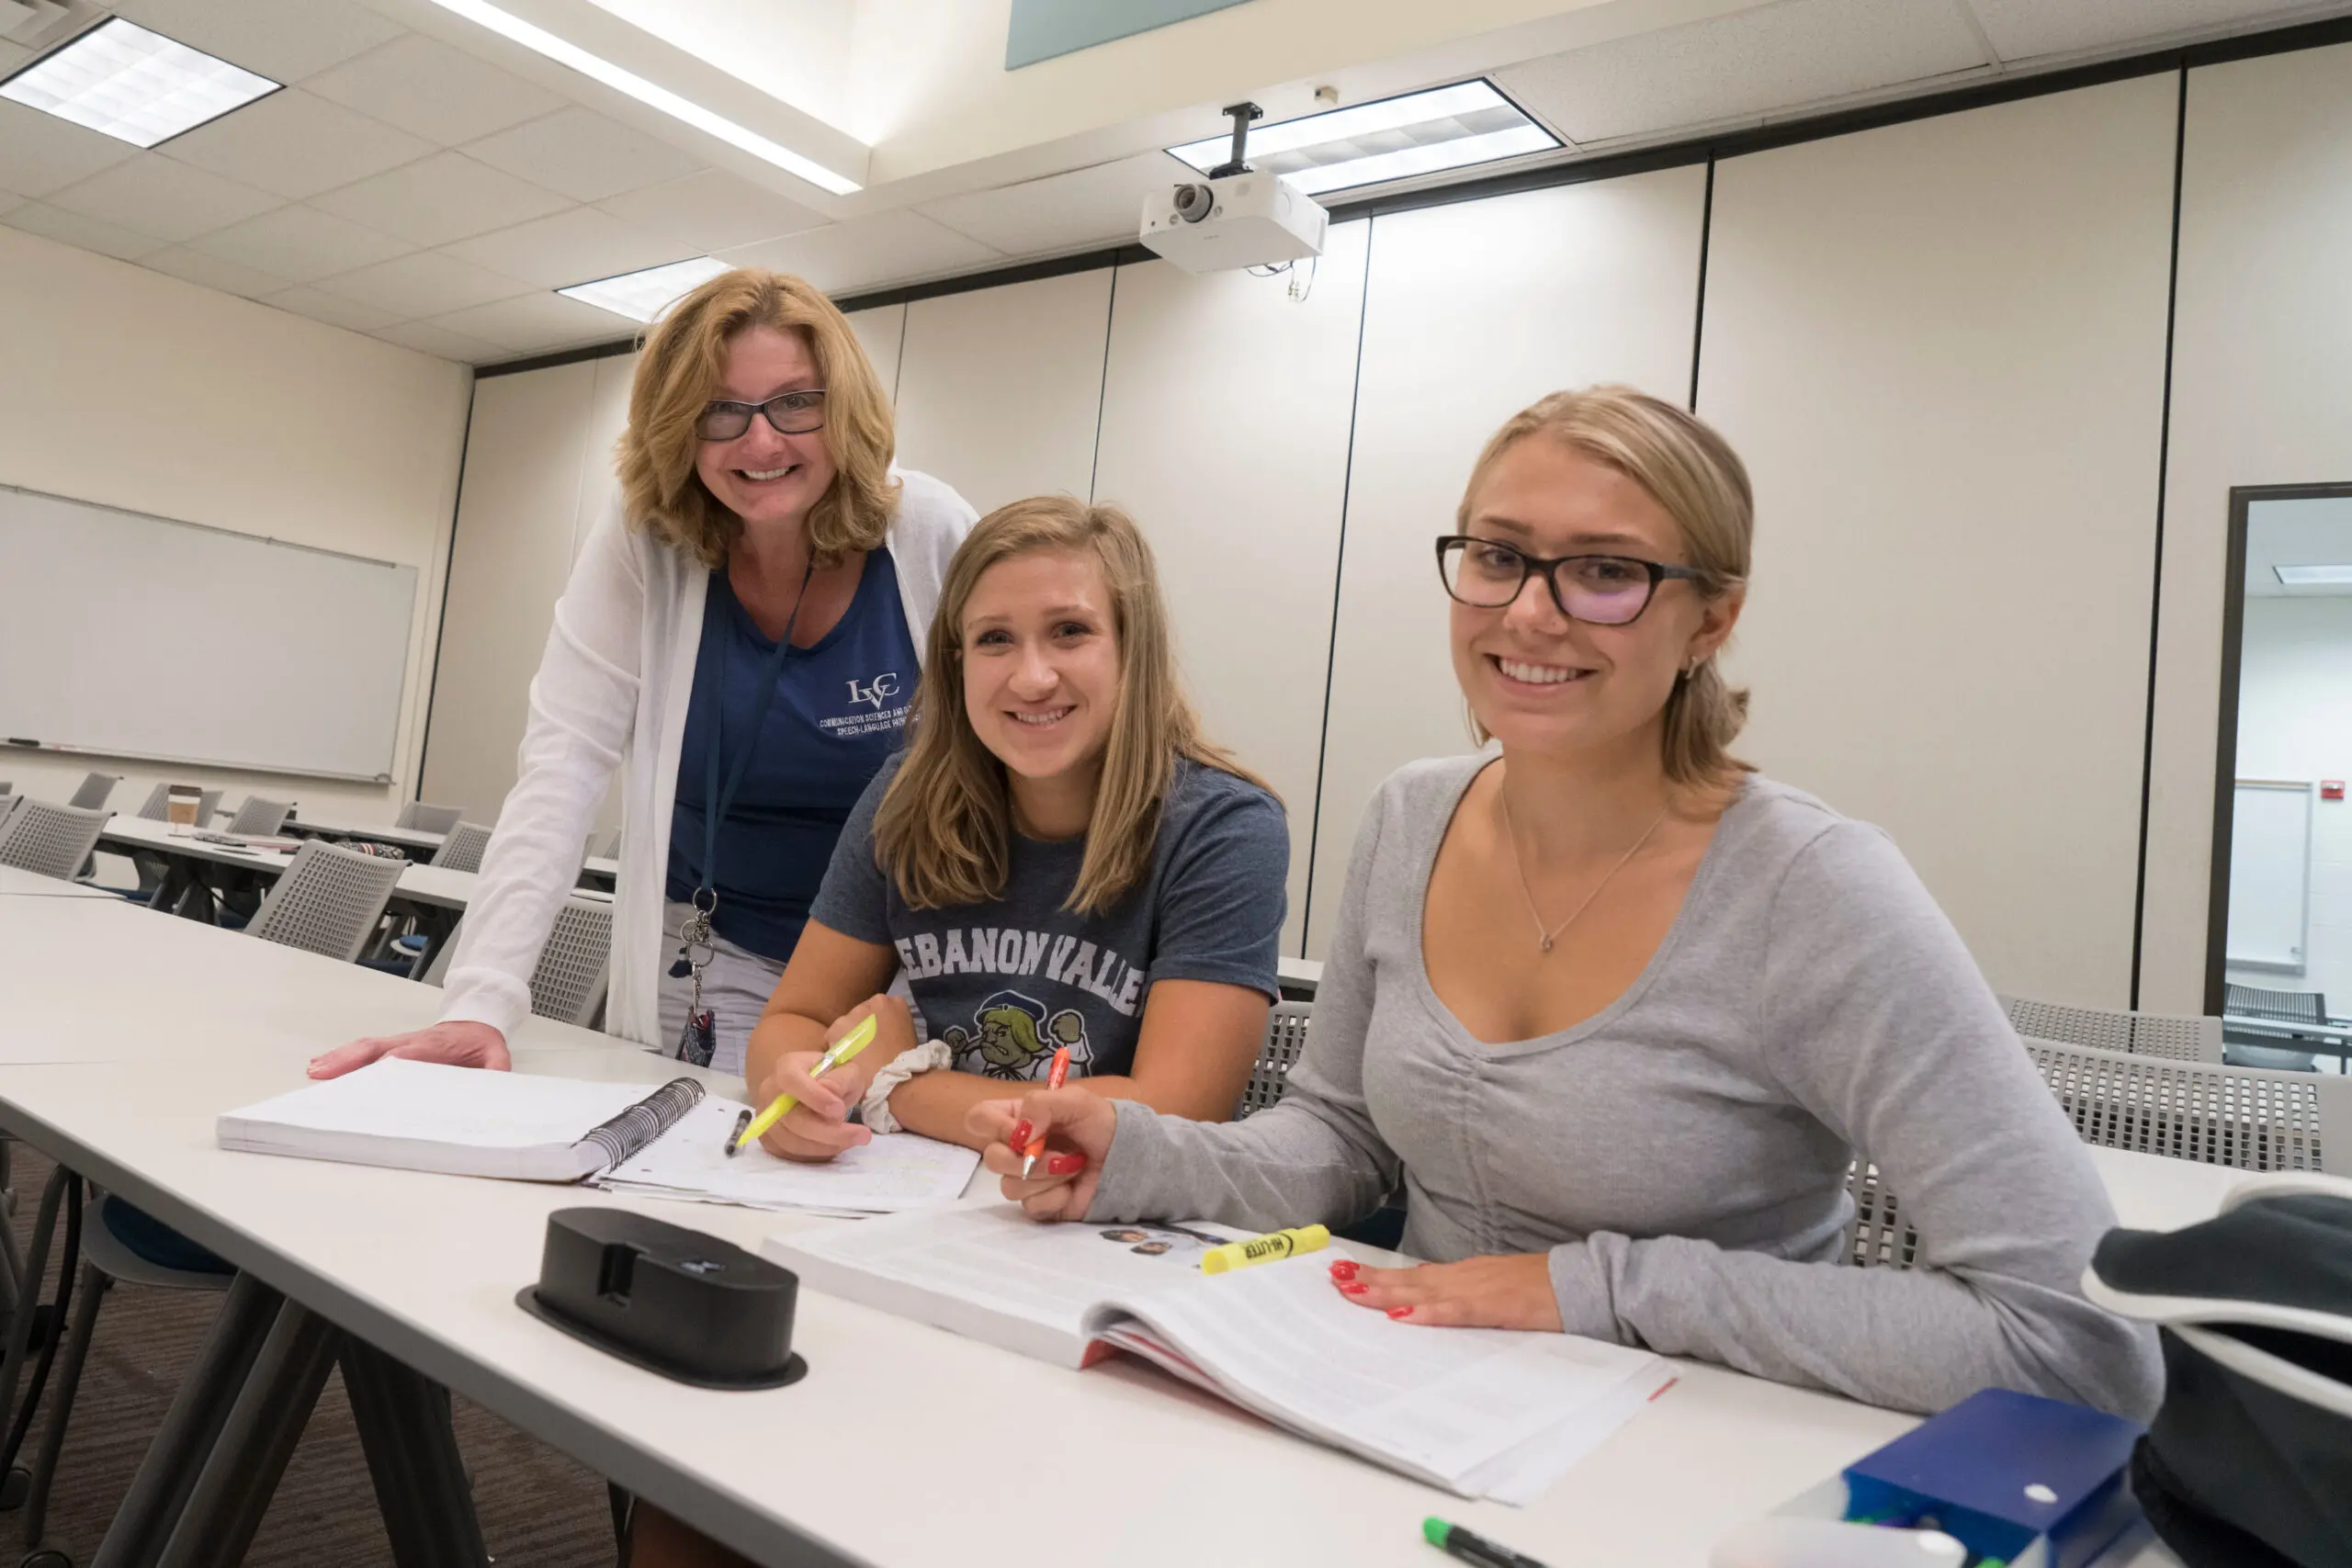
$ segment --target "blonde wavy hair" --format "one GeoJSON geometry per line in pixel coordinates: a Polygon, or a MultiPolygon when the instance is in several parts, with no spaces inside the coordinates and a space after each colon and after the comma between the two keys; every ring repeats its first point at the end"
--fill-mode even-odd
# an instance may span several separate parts
{"type": "Polygon", "coordinates": [[[928,639],[927,661],[911,706],[909,751],[876,813],[874,833],[877,863],[911,908],[934,908],[990,901],[1005,890],[1012,824],[1005,766],[981,742],[970,721],[964,693],[963,618],[977,583],[990,568],[1012,558],[1047,550],[1089,552],[1102,568],[1118,642],[1118,692],[1080,874],[1064,908],[1088,916],[1105,910],[1148,873],[1166,797],[1181,757],[1265,786],[1225,751],[1204,739],[1196,713],[1181,686],[1153,554],[1135,522],[1119,508],[1046,495],[1015,502],[980,519],[951,560],[928,639]]]}
{"type": "Polygon", "coordinates": [[[796,276],[760,269],[738,268],[710,279],[680,299],[647,335],[633,378],[628,427],[616,446],[616,466],[628,522],[662,542],[692,553],[708,569],[723,565],[741,522],[709,491],[696,471],[697,423],[707,402],[720,394],[728,344],[742,332],[762,325],[802,336],[826,392],[821,438],[837,473],[805,521],[812,551],[820,565],[882,545],[899,487],[889,472],[896,445],[891,407],[857,338],[842,312],[820,292],[796,276]]]}
{"type": "MultiPolygon", "coordinates": [[[[1752,487],[1742,459],[1716,431],[1679,407],[1623,385],[1552,393],[1511,417],[1491,436],[1474,466],[1457,512],[1457,531],[1467,532],[1475,499],[1500,458],[1519,443],[1538,436],[1558,443],[1623,474],[1643,488],[1676,522],[1689,563],[1702,574],[1690,584],[1702,598],[1714,600],[1745,583],[1750,571],[1754,512],[1752,487]]],[[[1727,685],[1712,655],[1678,680],[1664,709],[1663,762],[1668,782],[1689,787],[1721,788],[1752,767],[1728,751],[1746,721],[1749,693],[1727,685]]],[[[1479,745],[1490,737],[1474,711],[1469,723],[1479,745]]]]}

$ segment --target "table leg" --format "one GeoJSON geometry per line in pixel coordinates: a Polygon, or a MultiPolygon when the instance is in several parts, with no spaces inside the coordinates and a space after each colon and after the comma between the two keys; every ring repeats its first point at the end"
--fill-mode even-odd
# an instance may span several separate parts
{"type": "Polygon", "coordinates": [[[398,1568],[484,1568],[489,1560],[453,1430],[447,1392],[398,1360],[355,1337],[345,1337],[340,1355],[345,1382],[377,1492],[379,1506],[398,1568]]]}
{"type": "Polygon", "coordinates": [[[40,1282],[45,1273],[60,1207],[71,1184],[77,1198],[79,1184],[70,1170],[59,1166],[45,1184],[37,1213],[24,1278],[26,1281],[10,1317],[5,1353],[0,1353],[0,1432],[4,1432],[15,1412],[16,1398],[32,1348],[35,1325],[40,1309],[40,1282]]]}
{"type": "Polygon", "coordinates": [[[242,1562],[332,1368],[341,1335],[330,1323],[289,1301],[280,1307],[157,1559],[155,1568],[235,1568],[242,1562]]]}
{"type": "Polygon", "coordinates": [[[285,1299],[247,1274],[239,1274],[232,1283],[200,1355],[182,1382],[89,1568],[146,1568],[156,1562],[225,1423],[232,1404],[246,1382],[285,1299]]]}
{"type": "Polygon", "coordinates": [[[85,1263],[82,1269],[82,1294],[75,1306],[58,1373],[57,1393],[43,1430],[40,1448],[32,1468],[31,1488],[24,1506],[22,1540],[28,1552],[40,1548],[45,1531],[47,1508],[54,1483],[63,1440],[100,1308],[112,1281],[98,1267],[85,1263]]]}

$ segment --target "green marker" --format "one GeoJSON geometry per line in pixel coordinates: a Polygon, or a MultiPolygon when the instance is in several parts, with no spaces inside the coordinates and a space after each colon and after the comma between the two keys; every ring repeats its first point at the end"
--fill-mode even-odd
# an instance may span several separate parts
{"type": "Polygon", "coordinates": [[[1465,1529],[1431,1516],[1423,1521],[1424,1539],[1449,1554],[1477,1568],[1546,1568],[1540,1561],[1510,1551],[1465,1529]]]}

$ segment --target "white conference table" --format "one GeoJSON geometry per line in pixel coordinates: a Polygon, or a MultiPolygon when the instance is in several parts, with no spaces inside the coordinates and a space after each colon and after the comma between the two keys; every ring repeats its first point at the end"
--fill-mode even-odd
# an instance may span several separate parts
{"type": "MultiPolygon", "coordinates": [[[[301,1085],[307,1058],[341,1040],[425,1024],[438,1000],[422,987],[122,904],[12,897],[0,908],[0,1127],[137,1203],[310,1310],[763,1562],[1031,1568],[1039,1561],[1144,1565],[1350,1563],[1431,1568],[1419,1520],[1440,1513],[1560,1568],[1699,1567],[1724,1529],[1789,1499],[1913,1425],[1911,1417],[1701,1365],[1530,1508],[1466,1502],[1277,1431],[1133,1362],[1071,1373],[809,1291],[800,1297],[794,1346],[811,1365],[803,1382],[763,1393],[714,1393],[674,1383],[607,1357],[526,1316],[512,1299],[535,1275],[548,1213],[572,1205],[624,1206],[752,1247],[771,1230],[837,1222],[510,1183],[226,1153],[212,1139],[217,1113],[301,1085]]],[[[2163,1228],[2210,1215],[2234,1172],[2094,1149],[2126,1224],[2163,1228]]],[[[534,1018],[514,1035],[518,1069],[657,1083],[685,1069],[602,1036],[534,1018]]],[[[2172,1562],[2152,1545],[2130,1557],[2135,1568],[2172,1562]]]]}
{"type": "Polygon", "coordinates": [[[117,896],[102,888],[14,867],[0,866],[0,896],[113,899],[119,901],[117,896]]]}

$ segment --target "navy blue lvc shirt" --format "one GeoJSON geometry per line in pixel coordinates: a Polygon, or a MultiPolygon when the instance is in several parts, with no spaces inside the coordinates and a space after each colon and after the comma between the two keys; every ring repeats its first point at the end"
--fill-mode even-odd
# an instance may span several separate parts
{"type": "Polygon", "coordinates": [[[719,759],[721,790],[752,729],[760,704],[769,705],[755,754],[718,832],[713,885],[718,897],[713,928],[734,943],[780,963],[790,958],[850,810],[887,758],[899,747],[919,669],[890,553],[880,547],[868,553],[852,602],[837,625],[812,647],[791,649],[772,690],[760,690],[763,671],[776,644],[761,633],[732,592],[724,568],[712,571],[678,772],[666,884],[668,899],[689,901],[701,879],[713,725],[724,712],[719,759]]]}

